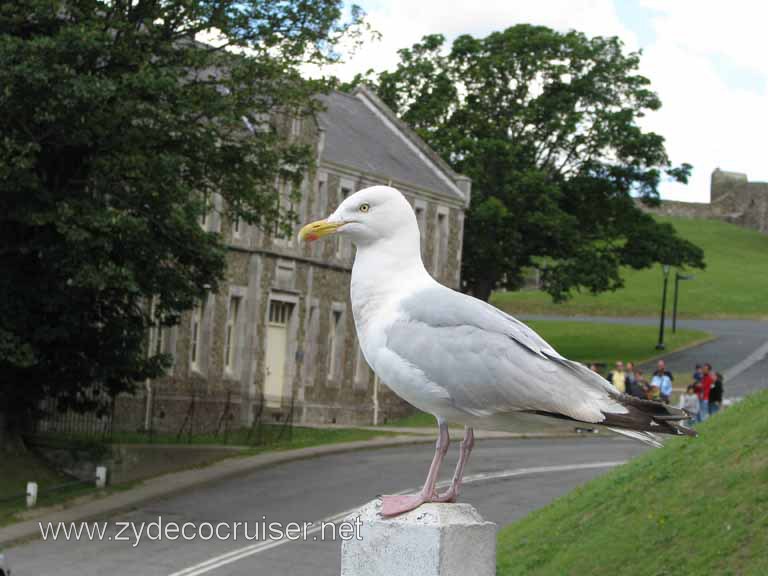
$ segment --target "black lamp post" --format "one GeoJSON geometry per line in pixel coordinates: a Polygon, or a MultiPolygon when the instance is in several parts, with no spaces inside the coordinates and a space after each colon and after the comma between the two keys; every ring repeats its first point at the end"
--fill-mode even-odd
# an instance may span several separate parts
{"type": "Polygon", "coordinates": [[[670,269],[670,265],[664,264],[662,267],[664,280],[663,285],[661,312],[659,334],[659,340],[656,346],[657,350],[665,350],[664,335],[667,291],[668,281],[668,277],[670,269]]]}
{"type": "Polygon", "coordinates": [[[674,333],[676,333],[676,324],[677,314],[678,300],[679,282],[682,281],[694,279],[694,275],[683,275],[676,271],[675,278],[675,282],[673,304],[672,331],[674,333]]]}

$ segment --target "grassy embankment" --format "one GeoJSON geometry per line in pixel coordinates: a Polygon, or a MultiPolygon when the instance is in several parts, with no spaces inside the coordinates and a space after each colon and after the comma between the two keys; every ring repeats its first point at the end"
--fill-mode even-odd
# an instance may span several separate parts
{"type": "Polygon", "coordinates": [[[31,452],[24,453],[3,454],[0,459],[0,526],[12,520],[15,513],[25,509],[26,489],[27,482],[34,481],[38,483],[40,494],[38,500],[38,506],[48,506],[86,493],[92,489],[86,486],[73,483],[73,479],[55,470],[46,462],[31,452]]]}
{"type": "Polygon", "coordinates": [[[747,575],[762,576],[768,573],[768,417],[768,395],[767,391],[751,396],[701,425],[697,439],[671,439],[663,449],[650,451],[501,530],[498,539],[498,576],[627,575],[747,575]]]}
{"type": "MultiPolygon", "coordinates": [[[[223,432],[217,434],[195,434],[190,437],[185,434],[155,434],[150,441],[157,444],[202,445],[223,445],[247,447],[247,455],[267,451],[296,449],[328,444],[366,440],[388,434],[383,432],[352,428],[338,428],[328,429],[294,426],[289,435],[287,430],[280,430],[280,426],[265,426],[266,430],[274,427],[274,431],[261,432],[267,436],[261,443],[247,428],[235,429],[225,436],[223,432]]],[[[150,438],[144,433],[118,432],[109,440],[113,443],[128,444],[147,444],[150,438]]]]}
{"type": "MultiPolygon", "coordinates": [[[[709,318],[768,318],[768,242],[768,235],[720,221],[658,218],[674,225],[680,235],[699,245],[705,252],[707,269],[686,271],[695,275],[695,279],[680,283],[679,316],[684,317],[709,318]]],[[[600,316],[658,316],[662,287],[662,274],[660,265],[647,270],[624,269],[625,287],[621,290],[596,296],[586,293],[577,294],[565,304],[553,304],[549,295],[539,291],[507,292],[496,293],[491,300],[494,304],[511,313],[566,315],[582,314],[600,316]]],[[[670,304],[674,273],[670,274],[670,304]]]]}

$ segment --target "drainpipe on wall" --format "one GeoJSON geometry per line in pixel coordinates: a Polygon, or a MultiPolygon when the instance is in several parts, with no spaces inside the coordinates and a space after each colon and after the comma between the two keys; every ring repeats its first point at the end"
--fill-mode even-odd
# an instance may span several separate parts
{"type": "Polygon", "coordinates": [[[152,414],[151,416],[152,398],[153,390],[151,381],[148,377],[145,381],[146,397],[145,419],[144,426],[145,431],[149,432],[151,428],[151,424],[152,414]]]}
{"type": "Polygon", "coordinates": [[[373,397],[373,425],[376,426],[378,425],[379,415],[379,402],[378,398],[379,380],[378,376],[375,376],[374,380],[373,397]]]}

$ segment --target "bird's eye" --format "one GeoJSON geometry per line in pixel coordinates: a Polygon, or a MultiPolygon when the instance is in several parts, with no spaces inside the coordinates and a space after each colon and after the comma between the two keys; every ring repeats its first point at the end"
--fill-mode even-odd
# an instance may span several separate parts
{"type": "Polygon", "coordinates": [[[370,210],[370,206],[368,203],[364,203],[359,206],[359,211],[365,213],[369,211],[370,210]]]}

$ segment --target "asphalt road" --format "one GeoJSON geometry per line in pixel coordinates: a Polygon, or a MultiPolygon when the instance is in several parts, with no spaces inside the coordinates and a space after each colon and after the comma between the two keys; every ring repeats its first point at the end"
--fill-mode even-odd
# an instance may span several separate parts
{"type": "MultiPolygon", "coordinates": [[[[128,527],[129,541],[116,541],[117,522],[147,523],[156,521],[184,523],[252,522],[264,519],[268,522],[315,522],[357,507],[379,494],[419,487],[433,452],[430,444],[334,455],[284,464],[188,492],[163,501],[150,503],[132,512],[112,518],[106,541],[36,541],[9,550],[15,576],[166,576],[235,575],[262,576],[336,576],[339,570],[339,541],[316,540],[264,545],[247,541],[181,541],[143,539],[137,544],[128,527]]],[[[471,502],[485,518],[504,526],[647,448],[636,442],[610,437],[586,437],[569,439],[529,440],[487,440],[478,442],[467,472],[469,480],[460,500],[471,502]],[[487,479],[487,473],[499,473],[504,477],[487,479]]],[[[441,477],[450,478],[457,449],[455,444],[441,477]]]]}

